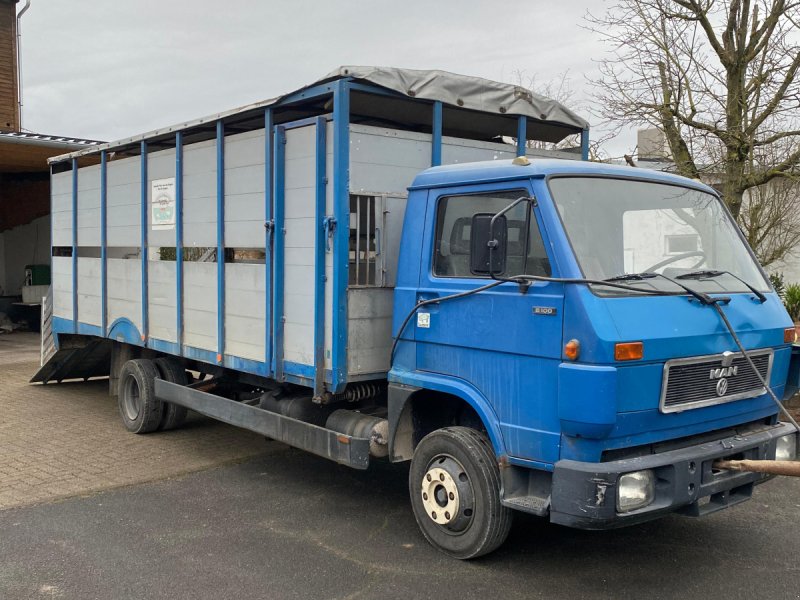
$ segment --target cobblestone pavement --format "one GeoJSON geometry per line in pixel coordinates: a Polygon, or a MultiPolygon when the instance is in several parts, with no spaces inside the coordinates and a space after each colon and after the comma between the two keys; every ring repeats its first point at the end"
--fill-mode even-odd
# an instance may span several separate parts
{"type": "Polygon", "coordinates": [[[137,435],[127,432],[121,424],[115,398],[108,397],[108,380],[42,385],[27,384],[39,366],[39,336],[34,333],[0,334],[0,509],[39,503],[144,482],[168,478],[284,449],[283,445],[266,441],[262,436],[194,415],[183,428],[171,432],[137,435]]]}

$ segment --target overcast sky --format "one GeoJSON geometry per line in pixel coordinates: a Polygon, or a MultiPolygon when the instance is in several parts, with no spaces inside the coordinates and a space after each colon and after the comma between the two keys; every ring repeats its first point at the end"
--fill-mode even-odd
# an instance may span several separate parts
{"type": "MultiPolygon", "coordinates": [[[[605,50],[594,35],[580,28],[587,7],[601,13],[606,3],[601,0],[393,0],[284,0],[223,2],[217,0],[33,0],[23,19],[24,128],[36,132],[110,141],[269,98],[313,82],[340,65],[375,65],[444,70],[513,83],[533,77],[544,84],[567,71],[575,96],[571,107],[597,125],[586,109],[592,94],[584,76],[595,71],[595,61],[605,50]]],[[[634,136],[628,134],[608,147],[615,155],[631,149],[634,136]]]]}

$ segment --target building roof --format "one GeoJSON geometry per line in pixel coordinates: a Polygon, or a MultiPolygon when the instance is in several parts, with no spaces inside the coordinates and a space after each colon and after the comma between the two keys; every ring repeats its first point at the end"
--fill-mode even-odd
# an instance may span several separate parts
{"type": "Polygon", "coordinates": [[[48,159],[55,155],[88,147],[96,144],[99,142],[88,140],[23,132],[0,132],[0,173],[48,171],[48,159]]]}

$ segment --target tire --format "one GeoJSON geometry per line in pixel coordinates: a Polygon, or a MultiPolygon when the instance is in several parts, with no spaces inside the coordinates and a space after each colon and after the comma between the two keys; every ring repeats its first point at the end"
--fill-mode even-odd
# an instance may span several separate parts
{"type": "Polygon", "coordinates": [[[152,361],[145,359],[134,359],[126,362],[120,371],[119,380],[118,406],[124,426],[133,433],[142,434],[154,431],[158,428],[162,418],[163,406],[161,401],[156,398],[154,391],[154,382],[158,375],[158,369],[152,361]]]}
{"type": "Polygon", "coordinates": [[[500,473],[493,449],[486,435],[474,429],[466,427],[449,427],[434,431],[421,440],[414,452],[409,475],[409,488],[412,506],[416,521],[426,539],[439,550],[457,559],[470,559],[492,552],[504,542],[510,530],[513,512],[500,503],[500,473]]]}
{"type": "MultiPolygon", "coordinates": [[[[160,378],[168,382],[180,385],[185,386],[189,383],[186,371],[182,364],[178,361],[169,357],[162,357],[153,361],[158,371],[160,378]]],[[[186,407],[166,402],[162,402],[163,406],[162,417],[158,429],[166,431],[180,427],[184,422],[188,412],[186,407]]]]}

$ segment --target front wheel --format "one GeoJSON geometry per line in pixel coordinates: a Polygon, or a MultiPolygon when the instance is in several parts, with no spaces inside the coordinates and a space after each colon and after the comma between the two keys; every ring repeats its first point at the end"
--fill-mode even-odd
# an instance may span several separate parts
{"type": "Polygon", "coordinates": [[[501,545],[509,534],[513,512],[500,503],[500,473],[492,447],[485,434],[467,427],[449,427],[429,433],[418,445],[412,459],[409,478],[410,497],[416,520],[424,536],[434,547],[451,556],[460,559],[470,559],[489,553],[501,545]]]}

